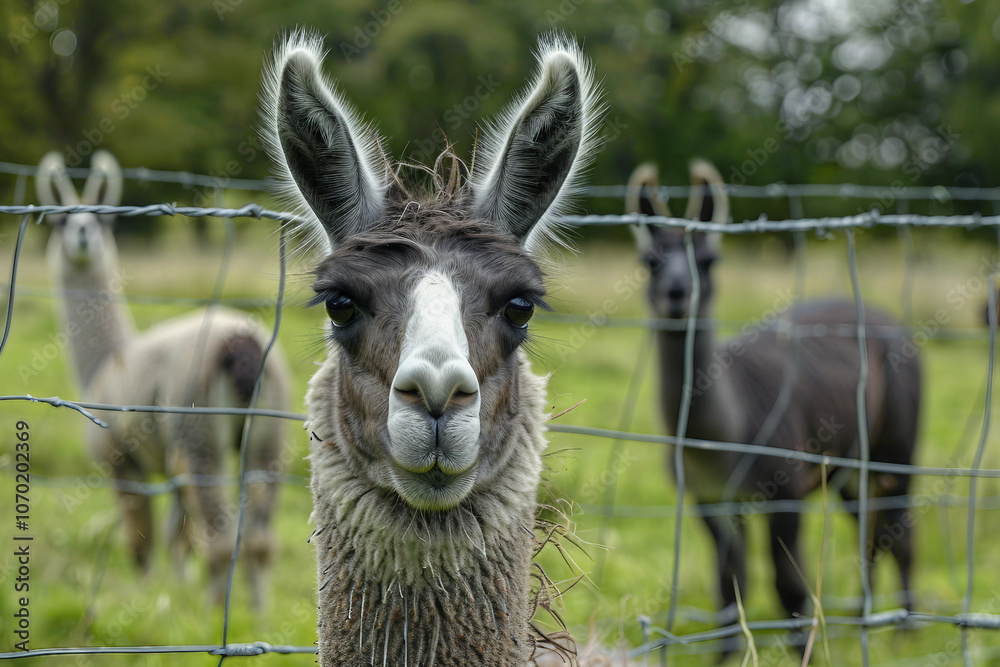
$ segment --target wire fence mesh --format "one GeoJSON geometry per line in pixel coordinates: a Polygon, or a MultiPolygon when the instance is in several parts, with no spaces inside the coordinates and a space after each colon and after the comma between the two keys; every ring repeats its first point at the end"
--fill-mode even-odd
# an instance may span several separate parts
{"type": "MultiPolygon", "coordinates": [[[[568,226],[613,226],[640,222],[682,229],[693,284],[691,313],[697,313],[701,294],[692,237],[700,231],[742,236],[792,231],[795,245],[796,302],[804,298],[805,233],[843,232],[857,321],[816,331],[815,327],[786,323],[782,333],[797,341],[811,337],[839,336],[857,339],[861,363],[856,405],[860,423],[866,423],[867,339],[898,335],[898,328],[865,323],[865,308],[857,264],[855,232],[878,225],[897,228],[905,254],[905,278],[901,298],[907,337],[922,336],[924,340],[988,340],[984,387],[975,398],[981,412],[974,405],[959,440],[959,447],[980,427],[971,466],[899,464],[871,459],[866,429],[860,429],[857,458],[785,449],[760,442],[727,442],[688,437],[687,424],[695,378],[693,343],[697,330],[717,328],[735,330],[746,322],[691,316],[681,320],[570,313],[548,315],[550,324],[648,330],[637,355],[629,386],[620,388],[624,397],[615,429],[552,422],[548,430],[563,435],[610,440],[609,470],[626,442],[673,448],[677,501],[672,505],[631,507],[615,504],[617,476],[603,487],[600,503],[576,502],[583,511],[600,519],[598,543],[603,544],[613,522],[625,518],[673,518],[674,531],[669,600],[662,627],[640,616],[643,642],[626,653],[630,660],[668,659],[668,649],[678,654],[714,651],[726,638],[749,637],[759,646],[774,645],[782,649],[804,640],[805,634],[780,634],[772,631],[814,629],[822,622],[832,637],[857,630],[863,665],[869,664],[869,632],[882,628],[922,624],[954,625],[960,629],[962,661],[968,665],[978,656],[968,642],[969,630],[1000,630],[1000,616],[995,608],[974,611],[975,527],[977,512],[1000,508],[1000,495],[979,496],[978,480],[1000,478],[1000,468],[983,467],[990,426],[996,326],[995,260],[986,277],[988,330],[940,325],[928,330],[916,324],[911,303],[915,260],[909,230],[921,228],[967,229],[1000,227],[1000,215],[951,215],[881,214],[877,209],[844,217],[745,220],[742,224],[718,224],[671,217],[628,215],[563,216],[568,226]],[[688,449],[788,459],[831,468],[858,470],[861,488],[858,499],[839,505],[856,517],[862,598],[840,603],[843,608],[861,607],[860,614],[743,621],[719,625],[705,631],[674,634],[678,616],[715,624],[717,616],[680,606],[685,517],[739,517],[775,513],[830,514],[828,503],[770,498],[752,502],[735,498],[700,506],[687,502],[684,453],[688,449]],[[866,549],[871,511],[917,507],[966,509],[966,587],[960,612],[948,614],[896,609],[873,611],[877,598],[868,585],[866,549]],[[676,436],[634,432],[631,427],[653,354],[653,331],[671,329],[685,332],[684,393],[676,436]],[[869,472],[969,480],[968,495],[948,492],[868,498],[869,472]]],[[[295,216],[253,204],[235,208],[155,204],[140,206],[24,206],[25,180],[34,174],[34,166],[0,163],[0,172],[17,176],[13,205],[0,206],[0,215],[22,216],[11,258],[4,331],[0,344],[1,355],[15,325],[15,303],[21,298],[88,298],[57,290],[18,284],[19,261],[29,226],[46,215],[85,212],[122,216],[179,216],[220,218],[226,225],[226,243],[218,279],[224,280],[232,250],[233,218],[251,218],[274,221],[279,230],[295,216]]],[[[240,543],[238,539],[230,561],[220,643],[204,645],[36,648],[0,653],[0,659],[95,654],[203,653],[224,658],[275,653],[316,653],[315,647],[262,642],[229,642],[231,592],[240,543]]],[[[179,474],[157,483],[76,477],[31,477],[41,488],[92,486],[151,496],[169,495],[186,486],[237,486],[240,492],[237,531],[242,530],[248,484],[268,480],[302,488],[306,480],[300,475],[245,470],[243,446],[238,476],[179,474]]],[[[97,403],[23,394],[0,395],[0,401],[24,401],[74,410],[100,428],[108,425],[99,417],[104,412],[207,414],[304,421],[303,413],[255,408],[253,399],[246,409],[97,403]]],[[[801,214],[803,197],[881,198],[887,190],[881,186],[773,184],[765,186],[728,186],[731,198],[787,198],[791,212],[801,214]]],[[[117,301],[183,306],[225,304],[274,310],[274,323],[268,351],[278,338],[285,295],[285,234],[281,232],[278,262],[279,287],[274,299],[223,298],[217,288],[210,298],[114,295],[117,301]]],[[[265,191],[268,181],[246,179],[223,182],[212,176],[126,168],[124,178],[222,190],[265,191]]],[[[893,187],[893,201],[976,201],[993,206],[1000,200],[1000,189],[925,187],[893,187]]],[[[780,421],[787,407],[791,385],[787,381],[768,423],[780,421]]],[[[624,186],[595,186],[588,189],[589,196],[622,198],[624,186]]],[[[661,187],[663,199],[688,196],[689,187],[661,187]]],[[[600,582],[606,554],[597,553],[595,578],[600,582]]],[[[87,169],[71,169],[70,176],[87,176],[87,169]]],[[[258,373],[253,395],[261,384],[258,373]]]]}

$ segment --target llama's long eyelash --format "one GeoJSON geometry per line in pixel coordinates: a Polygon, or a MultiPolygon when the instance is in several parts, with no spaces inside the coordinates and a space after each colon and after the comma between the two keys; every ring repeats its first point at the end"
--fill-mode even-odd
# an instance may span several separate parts
{"type": "Polygon", "coordinates": [[[331,333],[329,326],[324,327],[319,327],[306,334],[300,335],[297,339],[299,346],[299,351],[295,356],[296,361],[310,360],[322,355],[330,342],[336,342],[331,333]]]}
{"type": "Polygon", "coordinates": [[[548,312],[553,312],[554,308],[544,300],[544,293],[533,289],[526,289],[528,290],[513,292],[507,298],[503,299],[495,312],[500,315],[511,299],[517,298],[521,298],[526,300],[536,307],[548,312]]]}
{"type": "Polygon", "coordinates": [[[311,308],[323,304],[338,292],[324,290],[319,292],[308,301],[306,305],[307,308],[311,308]]]}
{"type": "Polygon", "coordinates": [[[329,344],[334,343],[341,343],[340,339],[337,335],[337,331],[334,327],[326,326],[318,344],[324,348],[329,344]]]}
{"type": "Polygon", "coordinates": [[[342,289],[332,288],[322,288],[306,303],[306,307],[309,308],[323,304],[332,298],[339,296],[343,296],[352,300],[356,305],[360,311],[364,312],[366,309],[360,301],[350,292],[342,289]]]}
{"type": "Polygon", "coordinates": [[[543,293],[529,290],[522,294],[520,296],[532,303],[536,307],[551,313],[554,310],[552,306],[545,301],[543,293]]]}
{"type": "Polygon", "coordinates": [[[529,329],[525,333],[525,339],[522,345],[523,349],[531,356],[537,359],[548,368],[557,368],[556,359],[552,350],[554,350],[556,345],[561,342],[561,339],[551,336],[541,335],[529,329]]]}

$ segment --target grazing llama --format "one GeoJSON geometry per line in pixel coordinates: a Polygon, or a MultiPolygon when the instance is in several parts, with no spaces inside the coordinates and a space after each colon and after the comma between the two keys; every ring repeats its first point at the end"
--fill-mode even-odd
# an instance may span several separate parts
{"type": "MultiPolygon", "coordinates": [[[[57,309],[70,349],[81,394],[89,401],[117,404],[177,406],[247,407],[271,334],[244,313],[218,306],[166,321],[141,334],[136,331],[129,312],[122,302],[122,281],[111,225],[114,216],[77,213],[56,217],[48,247],[48,261],[54,285],[63,292],[57,309]]],[[[239,450],[244,426],[244,416],[108,412],[109,429],[93,428],[88,433],[89,448],[98,466],[116,480],[140,482],[155,474],[205,476],[226,474],[228,453],[239,450]]],[[[169,533],[177,563],[192,545],[207,555],[212,600],[221,602],[234,543],[238,506],[213,479],[180,487],[169,533]]],[[[282,424],[279,420],[256,417],[247,441],[248,501],[242,552],[255,606],[261,606],[266,571],[273,553],[273,538],[269,527],[277,490],[275,476],[281,469],[282,424]]],[[[41,162],[35,179],[41,204],[119,204],[122,186],[119,165],[107,151],[96,151],[92,159],[91,172],[80,198],[66,174],[63,158],[57,151],[47,154],[41,162]]],[[[133,559],[144,571],[148,570],[153,533],[150,497],[122,483],[117,490],[133,559]]],[[[273,347],[265,362],[256,406],[277,409],[287,408],[289,373],[281,352],[273,347]]]]}
{"type": "Polygon", "coordinates": [[[535,82],[479,140],[468,180],[454,155],[443,155],[431,172],[432,192],[417,194],[406,188],[374,129],[363,122],[321,70],[324,54],[320,38],[296,32],[283,41],[265,72],[264,136],[283,182],[326,255],[315,270],[315,303],[324,304],[329,319],[327,359],[311,380],[307,396],[318,573],[319,664],[326,665],[524,666],[533,656],[531,573],[536,499],[545,445],[545,380],[533,374],[523,348],[533,310],[544,307],[545,288],[536,255],[595,150],[600,105],[590,66],[576,45],[560,35],[541,40],[535,82]]]}
{"type": "MultiPolygon", "coordinates": [[[[711,268],[719,253],[718,234],[694,233],[692,239],[701,292],[697,312],[691,312],[693,284],[682,229],[643,224],[635,229],[640,251],[651,272],[648,298],[657,317],[675,320],[700,318],[693,343],[693,387],[686,438],[751,443],[841,457],[859,456],[856,398],[861,359],[854,331],[858,321],[854,301],[828,299],[797,304],[781,314],[776,327],[746,328],[741,336],[717,346],[713,328],[701,325],[710,319],[715,288],[711,268]],[[776,408],[786,377],[791,379],[789,402],[783,412],[776,408]],[[794,362],[796,342],[787,334],[791,325],[809,333],[798,339],[798,368],[794,362]]],[[[921,384],[919,359],[904,354],[904,331],[885,313],[866,307],[868,373],[866,400],[871,460],[910,464],[916,443],[921,384]]],[[[725,501],[800,500],[820,484],[820,467],[792,459],[686,448],[683,455],[686,484],[700,505],[725,501]]],[[[782,605],[791,616],[806,612],[807,590],[792,561],[803,566],[797,544],[801,516],[794,511],[768,514],[775,583],[782,605]]],[[[720,601],[726,621],[736,618],[735,582],[746,592],[745,528],[740,517],[702,516],[717,547],[720,601]]],[[[676,433],[683,392],[685,329],[675,328],[657,331],[661,411],[671,433],[676,433]]],[[[911,522],[904,507],[880,510],[869,524],[868,558],[870,567],[878,550],[889,548],[899,565],[906,606],[910,609],[911,522]]],[[[713,165],[697,160],[691,167],[693,187],[686,217],[717,222],[729,221],[728,201],[723,181],[713,165]]],[[[642,164],[630,178],[627,211],[669,216],[666,205],[657,197],[656,167],[642,164]]],[[[906,496],[910,476],[879,473],[870,475],[873,496],[906,496]]],[[[844,500],[857,500],[857,473],[840,488],[844,500]]]]}

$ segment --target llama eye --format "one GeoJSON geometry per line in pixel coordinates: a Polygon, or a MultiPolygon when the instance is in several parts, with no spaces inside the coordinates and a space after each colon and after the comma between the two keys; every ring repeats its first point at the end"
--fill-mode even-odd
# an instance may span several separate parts
{"type": "Polygon", "coordinates": [[[357,307],[352,299],[343,295],[339,295],[327,299],[325,303],[328,316],[336,327],[344,327],[354,320],[357,314],[357,307]]]}
{"type": "Polygon", "coordinates": [[[534,309],[534,304],[522,297],[515,297],[508,302],[503,312],[504,317],[514,326],[520,328],[525,328],[528,322],[532,317],[534,309]]]}

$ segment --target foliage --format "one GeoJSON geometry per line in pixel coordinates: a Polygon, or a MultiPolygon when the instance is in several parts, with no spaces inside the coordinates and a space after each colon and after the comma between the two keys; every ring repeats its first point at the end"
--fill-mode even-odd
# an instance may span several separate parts
{"type": "Polygon", "coordinates": [[[469,152],[481,122],[497,113],[526,76],[536,35],[554,27],[583,39],[607,88],[609,142],[594,171],[596,183],[621,183],[638,159],[657,160],[669,181],[684,183],[686,161],[699,153],[717,161],[728,180],[747,183],[839,181],[993,185],[1000,166],[991,145],[992,109],[1000,105],[996,48],[1000,24],[985,2],[935,4],[929,0],[800,0],[712,3],[705,0],[567,0],[543,5],[528,0],[466,3],[455,0],[338,0],[336,5],[248,0],[154,2],[113,0],[22,0],[0,6],[0,21],[8,28],[0,53],[0,78],[17,102],[0,106],[0,157],[30,164],[53,145],[82,160],[97,144],[114,151],[125,165],[263,178],[268,168],[254,142],[260,65],[281,29],[308,25],[326,37],[330,53],[327,69],[359,107],[382,128],[395,155],[428,163],[448,141],[469,152]],[[162,73],[159,81],[150,81],[149,71],[162,73]]]}

